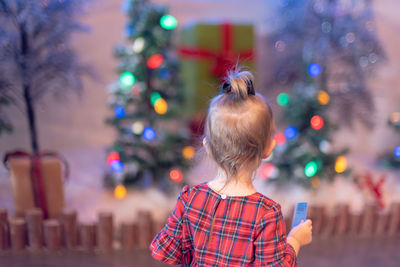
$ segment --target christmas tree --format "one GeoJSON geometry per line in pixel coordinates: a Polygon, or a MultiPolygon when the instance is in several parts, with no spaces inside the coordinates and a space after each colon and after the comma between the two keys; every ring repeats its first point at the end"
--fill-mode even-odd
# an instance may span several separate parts
{"type": "Polygon", "coordinates": [[[269,87],[284,90],[277,96],[277,102],[282,108],[281,121],[285,130],[277,133],[275,137],[278,145],[271,159],[261,167],[261,176],[280,183],[295,182],[307,186],[319,187],[320,179],[333,180],[337,174],[345,174],[349,172],[345,155],[348,149],[334,151],[332,134],[342,125],[350,126],[356,118],[366,126],[372,127],[371,113],[374,107],[366,83],[367,77],[374,71],[377,62],[383,60],[383,53],[375,33],[370,0],[355,1],[332,0],[328,1],[310,0],[286,0],[280,2],[280,15],[276,17],[275,28],[270,37],[271,58],[273,74],[269,87]]]}
{"type": "Polygon", "coordinates": [[[124,2],[123,7],[129,18],[125,31],[127,43],[116,47],[115,54],[119,61],[118,71],[119,79],[109,86],[110,93],[109,104],[115,115],[107,121],[116,128],[118,136],[108,155],[108,163],[112,171],[106,178],[106,182],[118,186],[115,191],[117,197],[119,191],[124,192],[124,184],[135,184],[141,186],[147,186],[154,183],[164,188],[169,185],[168,180],[179,182],[184,181],[182,172],[187,166],[188,160],[194,156],[194,148],[187,145],[190,134],[182,117],[181,111],[183,97],[179,89],[178,66],[171,40],[173,30],[177,25],[177,21],[172,15],[168,14],[165,7],[150,3],[146,0],[132,0],[124,2]]]}
{"type": "MultiPolygon", "coordinates": [[[[386,153],[380,157],[379,161],[383,167],[395,169],[400,169],[400,142],[392,144],[394,145],[394,146],[393,150],[388,153],[386,153]]],[[[388,126],[392,129],[399,135],[400,135],[400,112],[393,112],[390,116],[388,122],[388,126]]]]}

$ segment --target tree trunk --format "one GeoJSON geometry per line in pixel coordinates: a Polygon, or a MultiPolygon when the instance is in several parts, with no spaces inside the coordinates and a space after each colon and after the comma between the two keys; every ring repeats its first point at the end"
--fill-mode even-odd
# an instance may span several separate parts
{"type": "Polygon", "coordinates": [[[20,27],[21,49],[22,59],[20,66],[21,68],[21,76],[23,80],[23,91],[26,108],[27,117],[29,125],[29,130],[31,142],[31,149],[34,154],[38,153],[39,149],[38,142],[36,127],[34,107],[34,99],[32,99],[31,93],[30,80],[29,73],[27,73],[26,58],[29,53],[29,46],[28,35],[25,28],[25,24],[21,24],[20,27]]]}

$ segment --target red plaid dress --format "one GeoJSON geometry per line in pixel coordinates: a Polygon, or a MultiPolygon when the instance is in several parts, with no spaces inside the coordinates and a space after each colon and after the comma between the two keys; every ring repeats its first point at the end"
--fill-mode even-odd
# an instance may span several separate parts
{"type": "Polygon", "coordinates": [[[223,197],[208,187],[206,182],[193,187],[185,186],[181,192],[174,210],[171,214],[166,225],[156,236],[150,246],[154,258],[165,263],[186,266],[297,266],[297,259],[293,247],[286,242],[285,225],[282,215],[280,205],[258,192],[248,196],[231,196],[223,197]]]}

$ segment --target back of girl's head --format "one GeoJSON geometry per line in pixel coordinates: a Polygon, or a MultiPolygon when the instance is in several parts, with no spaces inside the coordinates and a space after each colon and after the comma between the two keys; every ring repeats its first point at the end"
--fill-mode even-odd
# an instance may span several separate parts
{"type": "Polygon", "coordinates": [[[237,69],[228,73],[221,88],[221,92],[211,100],[206,121],[205,130],[206,145],[210,152],[212,157],[221,168],[225,171],[228,176],[235,176],[240,168],[245,168],[248,170],[254,171],[259,165],[265,150],[272,140],[274,130],[274,126],[272,110],[264,97],[255,92],[253,76],[250,72],[237,69]]]}

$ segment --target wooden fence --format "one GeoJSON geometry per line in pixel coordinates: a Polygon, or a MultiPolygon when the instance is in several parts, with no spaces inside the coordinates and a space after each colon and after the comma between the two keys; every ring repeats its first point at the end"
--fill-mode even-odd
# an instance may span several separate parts
{"type": "MultiPolygon", "coordinates": [[[[7,210],[0,208],[0,251],[9,249],[18,250],[28,249],[34,251],[45,249],[52,251],[63,249],[74,249],[108,251],[115,249],[147,248],[155,235],[161,230],[165,223],[153,220],[150,212],[144,211],[139,211],[136,217],[136,221],[121,223],[117,228],[114,224],[113,214],[109,212],[99,212],[97,222],[89,223],[78,223],[77,212],[65,212],[57,219],[43,220],[42,210],[36,209],[29,210],[24,218],[13,218],[8,216],[7,210]]],[[[362,214],[351,214],[347,205],[337,205],[333,214],[328,214],[323,206],[310,206],[308,215],[313,221],[313,236],[319,238],[327,238],[333,236],[367,236],[371,237],[382,236],[393,236],[400,233],[400,203],[394,203],[388,212],[379,212],[375,205],[367,205],[362,214]]],[[[288,231],[291,224],[291,218],[285,218],[288,231]]]]}

